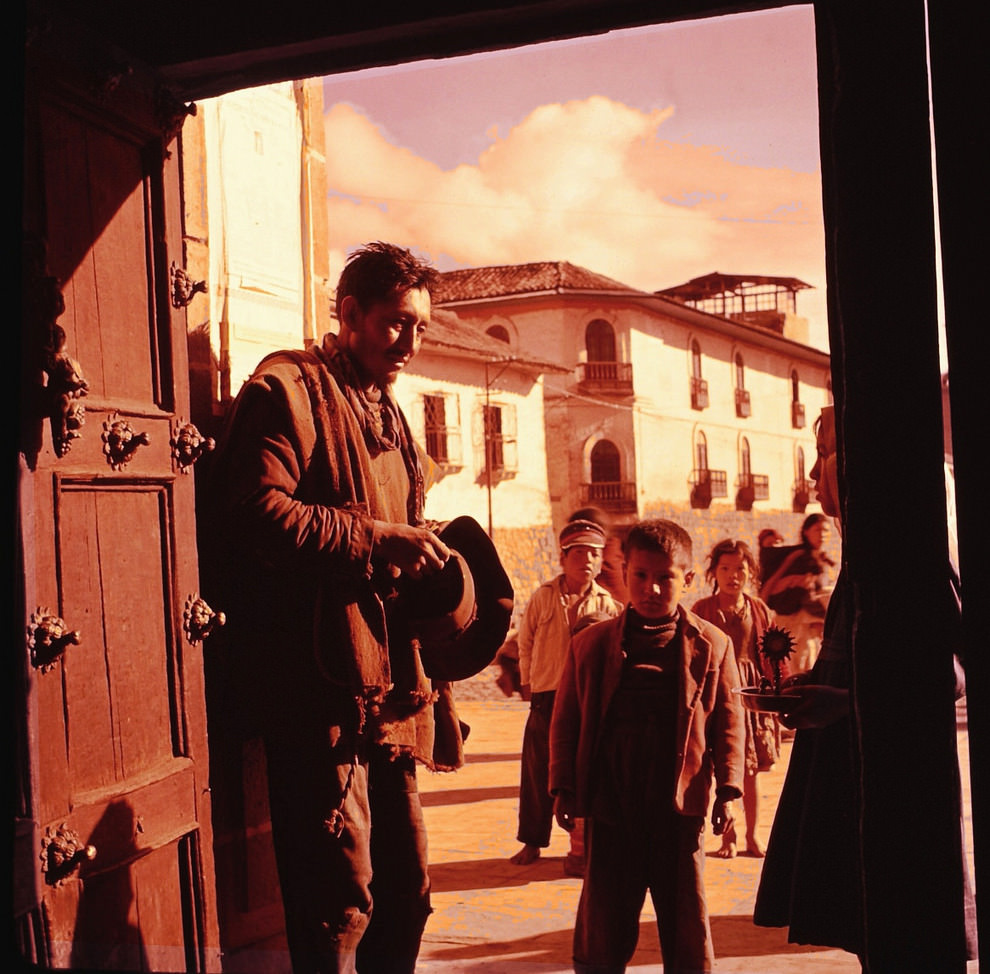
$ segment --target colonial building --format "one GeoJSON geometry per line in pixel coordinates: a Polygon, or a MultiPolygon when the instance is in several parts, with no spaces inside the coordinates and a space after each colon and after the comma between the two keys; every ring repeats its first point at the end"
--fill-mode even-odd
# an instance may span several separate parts
{"type": "Polygon", "coordinates": [[[445,273],[436,303],[504,341],[510,351],[558,363],[568,372],[546,379],[544,386],[551,508],[556,529],[573,509],[590,503],[608,512],[619,526],[649,515],[676,516],[693,529],[700,549],[727,533],[753,541],[760,528],[771,524],[790,537],[814,498],[807,475],[816,458],[812,422],[831,397],[828,354],[807,345],[807,321],[796,315],[796,293],[808,285],[791,278],[746,278],[715,274],[663,292],[644,292],[564,261],[463,269],[445,273]]]}
{"type": "Polygon", "coordinates": [[[432,461],[431,484],[427,492],[426,517],[440,522],[467,513],[485,527],[496,544],[517,593],[518,610],[558,559],[551,526],[544,410],[544,375],[558,376],[565,370],[521,352],[512,352],[505,344],[446,311],[436,308],[419,352],[397,379],[394,391],[416,438],[432,461]]]}

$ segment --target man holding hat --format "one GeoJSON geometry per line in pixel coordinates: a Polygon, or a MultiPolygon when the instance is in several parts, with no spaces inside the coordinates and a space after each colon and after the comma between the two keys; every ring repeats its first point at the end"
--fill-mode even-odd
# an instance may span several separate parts
{"type": "MultiPolygon", "coordinates": [[[[549,844],[553,818],[553,800],[549,791],[549,728],[555,695],[563,669],[572,633],[585,616],[613,617],[619,614],[624,606],[595,580],[601,569],[606,537],[603,527],[590,519],[569,520],[559,535],[562,572],[539,587],[529,601],[518,629],[519,662],[521,683],[530,693],[530,711],[525,725],[521,766],[518,839],[524,846],[509,860],[518,865],[527,865],[537,860],[549,844]]],[[[583,871],[583,854],[575,848],[572,834],[572,849],[564,870],[579,876],[583,871]]]]}
{"type": "Polygon", "coordinates": [[[435,269],[406,250],[379,241],[352,253],[339,279],[336,301],[340,330],[310,349],[276,352],[263,360],[238,394],[208,473],[209,517],[203,520],[217,601],[229,620],[210,656],[226,651],[230,663],[209,686],[212,714],[250,714],[265,745],[273,838],[293,973],[413,974],[430,903],[426,834],[416,781],[416,766],[449,771],[463,762],[462,733],[447,681],[464,677],[458,651],[487,665],[508,628],[513,592],[496,559],[480,590],[496,589],[509,608],[478,613],[468,558],[454,557],[461,543],[472,557],[487,541],[460,520],[432,531],[423,519],[424,481],[418,451],[390,387],[416,353],[430,321],[435,269]],[[440,648],[431,667],[425,647],[428,618],[413,618],[408,602],[438,605],[440,648]]]}

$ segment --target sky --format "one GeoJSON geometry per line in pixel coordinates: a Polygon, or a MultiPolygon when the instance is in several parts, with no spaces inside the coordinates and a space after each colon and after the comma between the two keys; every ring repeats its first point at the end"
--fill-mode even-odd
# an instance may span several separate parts
{"type": "Polygon", "coordinates": [[[489,53],[334,75],[324,79],[331,279],[335,281],[349,251],[374,238],[399,243],[432,260],[440,269],[543,261],[567,261],[645,291],[659,290],[711,272],[796,277],[814,288],[798,294],[798,312],[809,319],[811,345],[828,349],[813,8],[804,5],[628,30],[489,53]]]}

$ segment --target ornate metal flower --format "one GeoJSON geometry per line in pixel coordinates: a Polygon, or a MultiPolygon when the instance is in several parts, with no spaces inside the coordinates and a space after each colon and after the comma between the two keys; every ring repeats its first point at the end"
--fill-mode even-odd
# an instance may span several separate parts
{"type": "Polygon", "coordinates": [[[789,630],[775,626],[770,626],[765,631],[761,639],[760,652],[772,663],[779,664],[790,656],[794,648],[794,640],[789,630]]]}

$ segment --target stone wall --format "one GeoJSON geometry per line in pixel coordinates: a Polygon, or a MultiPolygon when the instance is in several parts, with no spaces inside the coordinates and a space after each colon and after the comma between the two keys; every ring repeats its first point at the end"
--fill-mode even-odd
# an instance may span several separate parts
{"type": "MultiPolygon", "coordinates": [[[[677,522],[691,534],[694,542],[695,571],[699,574],[688,597],[689,604],[709,591],[703,578],[708,554],[717,541],[727,538],[740,539],[748,543],[757,555],[757,538],[760,531],[768,527],[776,529],[784,538],[785,544],[796,544],[799,538],[800,527],[806,515],[782,511],[756,512],[742,512],[729,509],[697,510],[682,505],[661,504],[644,511],[644,518],[666,518],[677,522]]],[[[515,607],[513,625],[517,622],[534,590],[545,580],[557,574],[560,569],[558,546],[552,527],[548,525],[543,527],[495,529],[494,541],[515,590],[515,607]]],[[[832,529],[826,549],[838,566],[842,543],[837,530],[832,529]]]]}

